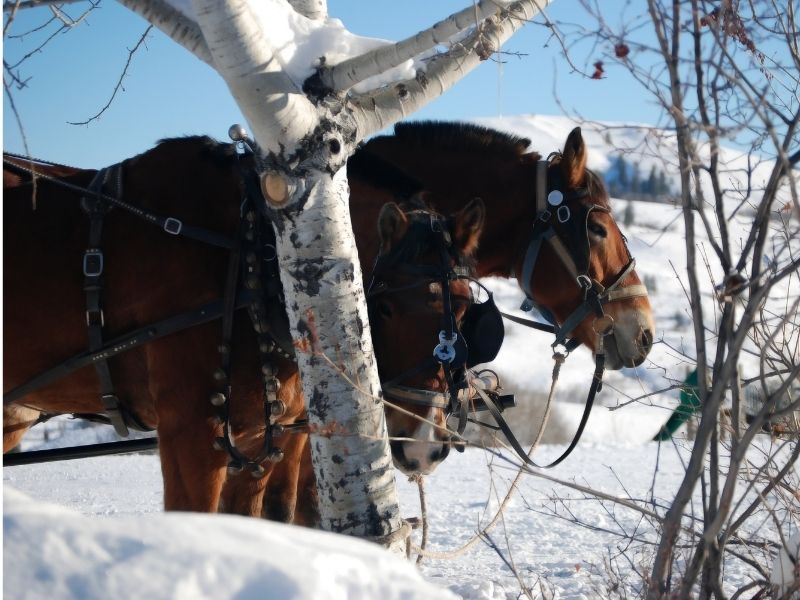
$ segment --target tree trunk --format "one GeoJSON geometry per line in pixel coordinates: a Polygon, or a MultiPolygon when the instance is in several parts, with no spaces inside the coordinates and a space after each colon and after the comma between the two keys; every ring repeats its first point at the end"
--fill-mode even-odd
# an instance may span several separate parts
{"type": "Polygon", "coordinates": [[[317,483],[323,529],[365,537],[382,537],[398,530],[401,524],[394,483],[393,467],[387,439],[373,348],[368,325],[362,278],[352,234],[345,169],[341,168],[333,175],[320,169],[300,174],[293,187],[297,190],[289,202],[300,208],[275,212],[278,252],[281,259],[281,277],[292,330],[296,335],[297,355],[311,427],[312,456],[317,483]]]}

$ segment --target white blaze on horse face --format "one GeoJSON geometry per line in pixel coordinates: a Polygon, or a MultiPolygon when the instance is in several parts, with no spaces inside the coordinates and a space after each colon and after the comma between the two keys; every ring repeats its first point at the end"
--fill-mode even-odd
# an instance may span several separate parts
{"type": "Polygon", "coordinates": [[[439,434],[440,429],[432,424],[436,422],[436,409],[430,408],[423,417],[426,421],[420,421],[418,430],[409,436],[419,441],[409,442],[403,442],[403,452],[407,465],[397,465],[407,474],[417,473],[426,475],[431,473],[442,459],[442,452],[446,444],[440,438],[439,434]]]}

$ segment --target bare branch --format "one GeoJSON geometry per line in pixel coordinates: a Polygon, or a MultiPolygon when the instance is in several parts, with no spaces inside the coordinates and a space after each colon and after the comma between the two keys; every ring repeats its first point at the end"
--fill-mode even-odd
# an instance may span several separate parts
{"type": "Polygon", "coordinates": [[[67,122],[73,125],[85,125],[97,119],[109,108],[120,89],[129,69],[133,58],[136,52],[145,41],[149,33],[152,29],[154,25],[150,24],[145,30],[134,47],[130,49],[126,63],[109,99],[103,107],[94,115],[83,121],[77,122],[67,122]]]}
{"type": "Polygon", "coordinates": [[[3,12],[9,12],[34,8],[45,6],[51,6],[69,4],[82,2],[86,0],[22,0],[18,2],[4,2],[3,7],[3,12]]]}

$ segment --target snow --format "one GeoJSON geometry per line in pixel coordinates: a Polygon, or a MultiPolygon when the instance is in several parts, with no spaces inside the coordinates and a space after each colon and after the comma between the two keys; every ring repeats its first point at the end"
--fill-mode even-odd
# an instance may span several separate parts
{"type": "MultiPolygon", "coordinates": [[[[102,519],[90,518],[60,506],[35,500],[7,486],[4,490],[4,596],[26,598],[176,598],[296,599],[453,598],[448,593],[424,581],[411,564],[366,541],[313,530],[231,516],[170,513],[102,519]]],[[[126,498],[136,497],[135,489],[126,485],[126,498]]]]}
{"type": "MultiPolygon", "coordinates": [[[[161,513],[160,470],[155,455],[128,455],[4,469],[4,595],[9,598],[105,599],[109,598],[188,599],[211,598],[218,600],[341,598],[463,598],[469,600],[517,599],[520,584],[495,551],[481,541],[453,560],[424,559],[419,575],[411,564],[369,543],[320,532],[236,516],[161,513]]],[[[547,480],[526,476],[504,512],[503,522],[488,534],[507,559],[510,555],[525,584],[541,594],[564,599],[606,597],[605,586],[610,574],[616,569],[626,591],[641,589],[642,579],[623,560],[620,553],[629,542],[618,534],[636,532],[637,540],[654,539],[654,526],[636,512],[596,500],[547,480]],[[590,529],[570,522],[569,518],[588,524],[590,529]]],[[[455,550],[472,538],[478,528],[489,521],[516,471],[506,462],[475,448],[453,454],[425,482],[430,529],[428,551],[455,550]]],[[[546,474],[561,480],[583,484],[613,495],[635,498],[669,498],[679,484],[689,449],[685,445],[603,443],[582,443],[568,461],[546,474]]],[[[403,516],[419,515],[418,491],[397,472],[403,516]]],[[[731,592],[749,581],[756,574],[730,569],[725,572],[725,587],[731,592]]],[[[636,542],[628,554],[644,562],[653,549],[636,542]]],[[[562,445],[546,445],[536,458],[550,460],[563,450],[562,445]]]]}
{"type": "MultiPolygon", "coordinates": [[[[284,72],[300,87],[321,63],[333,65],[395,42],[352,34],[339,19],[329,17],[323,20],[311,20],[294,11],[287,2],[278,0],[263,0],[249,5],[253,18],[262,24],[264,39],[268,39],[284,72]]],[[[424,69],[424,61],[438,51],[432,49],[385,72],[367,79],[353,88],[358,94],[390,83],[414,78],[418,69],[424,69]]],[[[168,3],[194,21],[194,13],[190,0],[172,0],[168,3]]]]}
{"type": "MultiPolygon", "coordinates": [[[[452,560],[425,559],[418,573],[411,564],[367,543],[303,529],[226,515],[163,514],[160,469],[155,455],[131,455],[4,469],[4,596],[11,598],[213,598],[438,598],[493,599],[518,598],[521,585],[503,560],[512,560],[522,581],[537,597],[592,598],[613,595],[605,586],[615,580],[632,596],[642,588],[642,565],[648,565],[656,526],[638,512],[584,496],[576,490],[537,476],[524,476],[499,525],[489,534],[503,558],[483,540],[452,560]],[[635,533],[637,541],[628,548],[632,563],[622,558],[623,534],[635,533]]],[[[624,228],[641,277],[658,284],[650,290],[658,334],[652,353],[641,367],[608,373],[582,441],[570,458],[546,475],[628,498],[667,503],[680,483],[689,451],[685,441],[659,444],[649,442],[677,402],[677,391],[660,391],[683,379],[692,366],[694,346],[685,278],[683,220],[679,209],[670,205],[636,203],[634,225],[624,228]]],[[[451,550],[468,541],[492,515],[515,473],[511,464],[486,451],[471,448],[462,454],[454,452],[426,481],[431,550],[451,550]]],[[[535,438],[552,371],[548,337],[508,322],[505,344],[493,366],[507,391],[517,394],[518,407],[506,414],[522,442],[535,438]]],[[[594,365],[588,351],[578,348],[562,368],[552,417],[534,460],[545,462],[559,455],[577,427],[594,365]]],[[[560,147],[575,122],[559,117],[523,116],[482,122],[531,137],[534,149],[547,153],[560,147]]],[[[37,440],[36,430],[28,437],[27,448],[108,441],[111,428],[80,429],[61,423],[49,432],[57,439],[37,440]]],[[[616,125],[595,131],[584,126],[592,167],[603,171],[610,163],[609,130],[618,138],[638,140],[639,128],[627,130],[616,125]]],[[[513,312],[523,297],[514,281],[486,280],[500,307],[513,312]]],[[[418,489],[397,474],[403,516],[419,515],[418,489]]],[[[724,584],[729,594],[756,576],[739,562],[725,571],[724,584]]],[[[723,274],[713,269],[703,280],[703,306],[706,316],[717,314],[713,287],[723,274]]],[[[757,356],[742,355],[743,376],[757,375],[757,356]]],[[[748,217],[739,217],[730,223],[733,240],[746,232],[748,217]]],[[[774,520],[764,520],[762,538],[777,540],[774,520]]],[[[766,548],[753,550],[762,564],[771,564],[776,555],[766,548]]],[[[790,278],[770,301],[778,301],[797,280],[790,278]]],[[[783,531],[787,540],[798,527],[796,522],[783,531]]],[[[613,201],[619,219],[624,200],[613,201]]]]}

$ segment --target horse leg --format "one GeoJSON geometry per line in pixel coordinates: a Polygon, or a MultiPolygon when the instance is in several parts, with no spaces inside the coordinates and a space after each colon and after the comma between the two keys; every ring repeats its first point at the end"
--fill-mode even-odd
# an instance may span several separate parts
{"type": "Polygon", "coordinates": [[[235,475],[229,476],[224,483],[219,504],[219,512],[249,516],[257,516],[261,514],[264,490],[272,474],[273,469],[268,466],[264,476],[255,479],[250,472],[245,470],[235,475]]]}
{"type": "Polygon", "coordinates": [[[299,478],[297,486],[297,500],[295,513],[293,523],[299,525],[310,527],[315,527],[319,525],[320,518],[319,511],[316,480],[311,459],[310,444],[306,435],[306,442],[301,456],[299,472],[299,478]]]}
{"type": "Polygon", "coordinates": [[[206,512],[217,512],[220,494],[225,478],[226,454],[213,448],[213,443],[218,427],[212,420],[201,415],[185,414],[171,422],[165,422],[160,418],[158,430],[159,449],[164,487],[164,510],[171,510],[206,512]]]}
{"type": "Polygon", "coordinates": [[[9,405],[3,407],[3,454],[14,448],[18,445],[25,434],[32,426],[36,424],[41,413],[37,410],[23,406],[13,405],[9,405]]]}
{"type": "Polygon", "coordinates": [[[296,522],[296,512],[298,501],[298,484],[300,477],[302,459],[308,445],[308,438],[306,434],[294,433],[296,434],[285,434],[284,438],[279,438],[278,446],[283,450],[284,456],[283,460],[275,465],[264,490],[263,499],[262,516],[268,519],[288,523],[296,522]]]}

